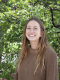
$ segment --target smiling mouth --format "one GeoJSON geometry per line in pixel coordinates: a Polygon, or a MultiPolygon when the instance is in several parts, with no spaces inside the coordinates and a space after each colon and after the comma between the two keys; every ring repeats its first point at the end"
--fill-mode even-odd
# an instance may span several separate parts
{"type": "Polygon", "coordinates": [[[30,37],[34,37],[36,35],[29,35],[30,37]]]}

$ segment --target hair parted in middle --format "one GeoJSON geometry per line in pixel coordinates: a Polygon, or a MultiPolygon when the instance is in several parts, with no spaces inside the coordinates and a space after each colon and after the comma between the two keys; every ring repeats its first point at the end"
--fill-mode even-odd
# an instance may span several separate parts
{"type": "Polygon", "coordinates": [[[28,44],[30,44],[29,40],[26,38],[26,31],[27,25],[29,22],[30,21],[34,20],[38,22],[40,26],[41,30],[41,34],[43,35],[39,38],[38,46],[36,50],[37,52],[36,59],[35,57],[37,65],[35,70],[34,73],[35,74],[41,62],[42,59],[43,63],[42,68],[44,67],[44,53],[46,46],[49,46],[48,41],[46,36],[46,32],[45,31],[44,26],[41,20],[35,17],[31,17],[27,22],[25,25],[25,27],[23,33],[22,44],[22,48],[20,52],[21,56],[20,54],[19,57],[17,64],[18,63],[17,65],[18,69],[16,70],[18,70],[25,56],[26,58],[27,54],[27,48],[28,44]]]}

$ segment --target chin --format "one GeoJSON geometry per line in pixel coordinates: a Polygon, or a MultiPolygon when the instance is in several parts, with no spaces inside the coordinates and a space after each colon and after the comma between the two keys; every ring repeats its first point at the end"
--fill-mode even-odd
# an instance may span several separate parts
{"type": "Polygon", "coordinates": [[[37,41],[35,40],[29,39],[31,40],[28,41],[37,41]]]}

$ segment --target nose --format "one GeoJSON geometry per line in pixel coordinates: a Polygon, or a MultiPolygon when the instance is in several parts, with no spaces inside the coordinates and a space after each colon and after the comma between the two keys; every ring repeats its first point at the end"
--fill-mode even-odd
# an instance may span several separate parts
{"type": "Polygon", "coordinates": [[[31,28],[30,32],[34,32],[33,28],[32,30],[31,28]]]}

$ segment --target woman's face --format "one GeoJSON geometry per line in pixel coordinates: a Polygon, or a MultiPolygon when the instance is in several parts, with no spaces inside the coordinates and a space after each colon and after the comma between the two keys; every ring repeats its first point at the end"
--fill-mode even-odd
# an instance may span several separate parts
{"type": "Polygon", "coordinates": [[[31,42],[32,41],[39,41],[39,39],[41,36],[41,31],[40,26],[38,22],[34,20],[32,20],[28,22],[26,30],[26,35],[27,39],[31,42]]]}

